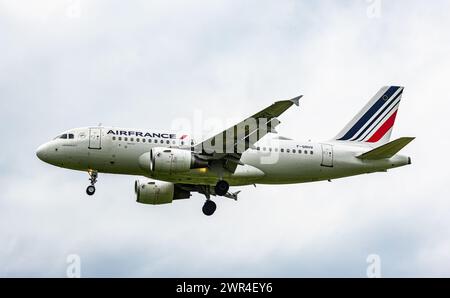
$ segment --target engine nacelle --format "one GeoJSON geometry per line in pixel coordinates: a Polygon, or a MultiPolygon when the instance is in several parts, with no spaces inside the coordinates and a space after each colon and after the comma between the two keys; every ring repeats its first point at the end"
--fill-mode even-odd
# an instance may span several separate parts
{"type": "Polygon", "coordinates": [[[148,170],[152,173],[158,172],[161,173],[177,173],[189,171],[191,169],[202,168],[208,166],[208,162],[195,157],[191,151],[179,149],[159,147],[155,147],[157,148],[152,148],[150,152],[144,153],[139,159],[139,164],[143,169],[148,170]]]}
{"type": "Polygon", "coordinates": [[[144,182],[137,180],[135,182],[135,191],[137,198],[138,203],[155,205],[168,204],[172,203],[173,200],[186,199],[190,198],[190,192],[176,187],[173,183],[167,182],[151,180],[144,182]]]}

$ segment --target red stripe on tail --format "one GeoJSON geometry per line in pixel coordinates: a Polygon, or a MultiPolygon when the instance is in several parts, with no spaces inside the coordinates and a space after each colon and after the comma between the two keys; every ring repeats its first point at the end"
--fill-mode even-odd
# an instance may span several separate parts
{"type": "Polygon", "coordinates": [[[390,117],[379,129],[367,142],[371,143],[375,143],[379,141],[393,126],[394,125],[397,113],[397,110],[395,113],[390,116],[390,117]]]}

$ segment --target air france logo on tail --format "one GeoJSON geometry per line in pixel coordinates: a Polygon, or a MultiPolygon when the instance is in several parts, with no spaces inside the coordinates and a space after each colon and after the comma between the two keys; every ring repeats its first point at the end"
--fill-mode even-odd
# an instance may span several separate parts
{"type": "Polygon", "coordinates": [[[391,86],[389,87],[383,87],[372,99],[369,103],[346,127],[338,136],[336,139],[340,141],[375,143],[381,142],[384,143],[388,142],[394,125],[404,88],[396,86],[391,86]]]}

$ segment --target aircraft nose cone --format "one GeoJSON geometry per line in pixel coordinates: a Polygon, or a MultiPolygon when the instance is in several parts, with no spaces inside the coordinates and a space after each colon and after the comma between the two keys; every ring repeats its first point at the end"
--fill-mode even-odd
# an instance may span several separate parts
{"type": "Polygon", "coordinates": [[[41,160],[45,162],[46,160],[46,154],[47,156],[46,150],[47,152],[45,144],[40,146],[39,146],[36,151],[36,156],[41,160]]]}

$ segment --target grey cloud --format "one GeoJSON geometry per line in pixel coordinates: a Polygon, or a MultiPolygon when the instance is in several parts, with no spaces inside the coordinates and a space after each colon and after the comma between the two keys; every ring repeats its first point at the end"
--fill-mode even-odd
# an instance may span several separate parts
{"type": "Polygon", "coordinates": [[[2,143],[0,181],[0,276],[65,276],[67,254],[75,253],[81,256],[83,276],[365,276],[367,255],[374,253],[381,255],[383,276],[449,276],[449,226],[448,175],[444,167],[447,129],[450,38],[448,34],[448,1],[411,1],[383,2],[382,18],[367,19],[365,0],[339,4],[334,1],[196,1],[191,6],[179,1],[137,1],[126,6],[120,1],[82,1],[80,18],[67,18],[67,5],[47,0],[37,7],[18,1],[3,1],[0,7],[0,107],[2,143]],[[199,110],[213,119],[247,116],[276,99],[305,94],[300,110],[291,111],[283,116],[280,134],[302,140],[331,138],[382,84],[401,84],[407,88],[393,136],[413,135],[419,138],[404,151],[413,157],[413,166],[391,172],[307,185],[244,187],[240,202],[218,200],[218,213],[211,219],[200,214],[203,200],[200,196],[168,206],[141,206],[134,201],[133,185],[134,177],[101,175],[95,200],[84,196],[87,174],[50,167],[37,160],[34,152],[37,146],[67,128],[99,124],[162,129],[171,127],[173,119],[186,118],[194,120],[194,111],[199,110]]]}

